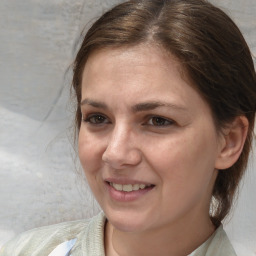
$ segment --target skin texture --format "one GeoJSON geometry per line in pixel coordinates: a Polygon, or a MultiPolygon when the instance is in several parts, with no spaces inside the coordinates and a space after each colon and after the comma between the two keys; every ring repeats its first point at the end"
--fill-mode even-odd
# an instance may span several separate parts
{"type": "Polygon", "coordinates": [[[107,49],[94,52],[89,58],[84,69],[82,83],[82,102],[81,106],[83,119],[80,129],[79,138],[79,156],[89,184],[96,198],[108,219],[105,232],[105,246],[107,255],[188,255],[211,235],[215,229],[209,218],[209,207],[213,185],[217,175],[216,167],[220,167],[225,161],[221,158],[226,144],[225,136],[216,131],[209,106],[181,74],[181,66],[175,58],[158,48],[148,45],[140,45],[135,47],[114,49],[107,49]],[[153,188],[131,201],[119,201],[113,198],[109,192],[108,180],[124,184],[137,183],[154,184],[153,188]]]}

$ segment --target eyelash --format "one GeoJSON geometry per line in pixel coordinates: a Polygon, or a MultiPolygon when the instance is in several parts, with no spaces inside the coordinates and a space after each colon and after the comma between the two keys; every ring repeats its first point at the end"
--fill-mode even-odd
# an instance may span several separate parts
{"type": "MultiPolygon", "coordinates": [[[[93,120],[95,121],[92,121],[93,117],[94,119],[96,118],[100,118],[105,120],[103,121],[107,120],[107,117],[103,116],[105,115],[99,114],[95,113],[97,114],[91,114],[89,115],[85,118],[83,118],[83,121],[93,125],[97,125],[106,124],[103,122],[97,123],[97,121],[93,120]]],[[[111,122],[106,122],[109,123],[111,122]]]]}
{"type": "MultiPolygon", "coordinates": [[[[170,126],[176,123],[174,122],[176,121],[159,116],[155,115],[153,116],[151,115],[146,118],[147,121],[144,124],[143,122],[143,126],[150,125],[148,126],[159,127],[163,127],[170,126]],[[157,122],[161,121],[160,122],[159,124],[154,123],[155,121],[157,122]]],[[[89,115],[85,118],[83,118],[83,121],[92,125],[98,126],[99,125],[107,124],[111,123],[105,115],[99,114],[95,113],[97,114],[91,114],[89,115]],[[99,122],[96,121],[95,118],[99,118],[98,119],[99,122]],[[102,120],[99,120],[100,119],[102,120]]]]}
{"type": "Polygon", "coordinates": [[[174,121],[160,116],[152,116],[148,118],[148,123],[149,123],[151,119],[151,124],[148,125],[159,127],[164,127],[172,125],[175,123],[174,121]],[[160,121],[160,124],[153,124],[154,121],[160,121]]]}

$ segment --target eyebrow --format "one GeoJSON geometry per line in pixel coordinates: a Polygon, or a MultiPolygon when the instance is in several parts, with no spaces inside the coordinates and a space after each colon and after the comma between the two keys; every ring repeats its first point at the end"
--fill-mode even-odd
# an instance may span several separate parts
{"type": "Polygon", "coordinates": [[[104,103],[99,101],[95,101],[90,99],[85,98],[87,99],[82,100],[82,103],[81,101],[80,106],[87,105],[93,106],[93,107],[97,108],[108,109],[107,105],[104,103]]]}
{"type": "Polygon", "coordinates": [[[156,101],[152,101],[154,102],[149,102],[141,103],[137,104],[132,107],[133,112],[139,112],[144,111],[153,110],[159,107],[165,107],[172,108],[178,110],[186,111],[187,109],[185,107],[169,103],[156,101]]]}
{"type": "MultiPolygon", "coordinates": [[[[164,102],[156,101],[148,101],[150,102],[139,103],[135,105],[131,108],[133,112],[141,112],[146,111],[153,110],[160,107],[165,107],[172,108],[176,110],[187,111],[187,110],[185,107],[174,104],[164,102]]],[[[89,105],[96,108],[100,108],[106,110],[108,109],[108,107],[105,103],[86,98],[87,99],[82,100],[80,106],[87,105],[89,105]]]]}

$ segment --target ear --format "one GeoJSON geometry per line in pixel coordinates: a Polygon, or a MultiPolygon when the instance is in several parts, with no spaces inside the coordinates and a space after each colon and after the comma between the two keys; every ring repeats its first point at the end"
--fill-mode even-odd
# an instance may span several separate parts
{"type": "Polygon", "coordinates": [[[232,166],[238,159],[243,149],[244,144],[247,136],[248,130],[248,124],[249,126],[248,119],[244,116],[238,116],[229,124],[227,128],[224,128],[220,144],[220,151],[215,163],[215,168],[218,169],[226,169],[232,166]]]}

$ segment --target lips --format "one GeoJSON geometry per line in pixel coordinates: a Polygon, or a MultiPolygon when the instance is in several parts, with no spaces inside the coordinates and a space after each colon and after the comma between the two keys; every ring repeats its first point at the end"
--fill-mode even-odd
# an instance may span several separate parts
{"type": "Polygon", "coordinates": [[[123,202],[127,202],[137,200],[140,198],[144,197],[144,195],[151,191],[155,186],[155,185],[149,183],[145,183],[141,181],[129,180],[111,179],[107,179],[109,180],[105,180],[107,189],[111,198],[116,201],[123,202]]]}

